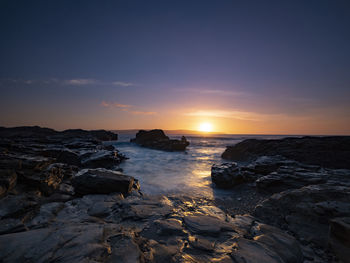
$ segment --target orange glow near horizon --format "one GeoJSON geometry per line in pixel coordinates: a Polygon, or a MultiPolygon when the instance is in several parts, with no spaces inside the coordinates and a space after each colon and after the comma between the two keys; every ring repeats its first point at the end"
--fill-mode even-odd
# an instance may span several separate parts
{"type": "Polygon", "coordinates": [[[198,131],[203,132],[212,132],[213,130],[213,125],[211,123],[207,122],[204,122],[200,124],[198,130],[198,131]]]}

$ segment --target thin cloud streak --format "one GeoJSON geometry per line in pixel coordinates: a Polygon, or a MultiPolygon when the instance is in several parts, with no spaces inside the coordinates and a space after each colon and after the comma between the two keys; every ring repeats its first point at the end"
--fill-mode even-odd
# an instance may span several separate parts
{"type": "Polygon", "coordinates": [[[70,85],[89,85],[98,83],[98,81],[94,79],[85,79],[81,78],[83,79],[73,79],[67,80],[63,83],[70,85]]]}
{"type": "Polygon", "coordinates": [[[235,91],[231,90],[213,89],[209,89],[191,88],[178,88],[174,90],[185,92],[193,92],[203,94],[210,94],[222,96],[237,96],[248,95],[248,93],[247,92],[235,91]]]}
{"type": "Polygon", "coordinates": [[[157,113],[158,112],[150,111],[146,111],[134,110],[134,105],[122,104],[115,102],[110,102],[102,101],[100,105],[105,108],[110,108],[117,109],[121,111],[127,112],[133,115],[156,115],[157,113]]]}
{"type": "Polygon", "coordinates": [[[110,102],[102,101],[101,104],[101,106],[105,107],[116,108],[128,108],[132,107],[132,105],[122,104],[114,102],[110,102]]]}
{"type": "Polygon", "coordinates": [[[156,112],[146,111],[130,111],[131,114],[136,115],[154,115],[158,114],[156,112]]]}
{"type": "Polygon", "coordinates": [[[112,82],[112,85],[124,87],[128,87],[136,85],[130,82],[114,81],[116,82],[112,82]]]}
{"type": "Polygon", "coordinates": [[[227,111],[223,110],[200,110],[196,111],[190,112],[183,114],[187,116],[207,117],[226,118],[243,120],[254,121],[262,121],[269,117],[275,116],[281,116],[281,114],[261,114],[252,112],[248,112],[231,110],[227,111]]]}

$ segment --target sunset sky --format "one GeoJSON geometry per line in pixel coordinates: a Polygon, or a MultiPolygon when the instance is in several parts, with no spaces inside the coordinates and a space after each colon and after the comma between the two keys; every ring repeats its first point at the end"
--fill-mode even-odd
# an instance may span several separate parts
{"type": "Polygon", "coordinates": [[[0,92],[0,126],[38,125],[59,129],[75,128],[94,129],[149,129],[153,128],[198,130],[203,123],[210,123],[214,132],[261,134],[350,134],[350,1],[317,0],[299,1],[230,1],[226,0],[214,1],[194,0],[126,1],[30,1],[2,0],[0,4],[0,92]]]}

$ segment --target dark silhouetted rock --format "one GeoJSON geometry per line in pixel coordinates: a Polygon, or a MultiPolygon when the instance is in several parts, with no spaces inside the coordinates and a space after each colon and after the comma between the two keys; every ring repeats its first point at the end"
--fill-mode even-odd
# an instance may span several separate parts
{"type": "Polygon", "coordinates": [[[342,218],[336,218],[330,221],[330,229],[329,233],[330,237],[329,239],[329,243],[332,249],[338,257],[338,258],[344,262],[349,262],[350,258],[350,217],[346,217],[342,218]]]}
{"type": "Polygon", "coordinates": [[[241,183],[245,180],[244,179],[240,170],[236,163],[226,163],[218,165],[214,164],[211,169],[211,177],[213,182],[217,187],[222,188],[230,188],[236,185],[241,183]]]}
{"type": "Polygon", "coordinates": [[[94,138],[101,141],[109,141],[118,139],[118,135],[112,132],[103,130],[93,130],[89,131],[78,129],[73,129],[67,130],[60,132],[52,129],[39,127],[40,126],[24,126],[20,127],[16,127],[10,128],[0,127],[0,137],[11,138],[25,137],[30,138],[30,137],[34,138],[41,137],[39,138],[51,136],[62,138],[79,138],[77,137],[85,138],[89,137],[94,138]]]}
{"type": "Polygon", "coordinates": [[[342,186],[336,186],[325,184],[319,185],[310,185],[294,190],[289,190],[273,195],[256,207],[254,215],[262,221],[277,226],[287,229],[295,234],[299,238],[316,244],[326,249],[328,242],[328,235],[330,220],[339,217],[343,217],[350,216],[350,187],[342,186]]]}
{"type": "Polygon", "coordinates": [[[81,164],[79,156],[75,152],[65,149],[66,150],[62,150],[58,155],[56,161],[60,163],[64,163],[66,164],[80,166],[81,164]]]}
{"type": "Polygon", "coordinates": [[[189,144],[189,143],[183,135],[181,139],[182,140],[177,140],[169,139],[169,137],[165,135],[163,131],[158,129],[154,129],[156,130],[147,131],[141,130],[136,134],[136,138],[129,140],[141,146],[150,148],[155,149],[169,151],[184,151],[189,144]]]}
{"type": "Polygon", "coordinates": [[[101,150],[99,151],[85,154],[82,159],[80,164],[84,167],[89,168],[112,168],[117,165],[121,163],[121,161],[126,158],[122,155],[118,154],[118,151],[113,151],[101,150]]]}
{"type": "Polygon", "coordinates": [[[350,160],[350,136],[335,136],[333,137],[313,137],[291,138],[286,138],[278,140],[263,140],[251,139],[245,140],[233,146],[228,146],[224,153],[222,154],[222,158],[237,161],[246,161],[255,159],[260,156],[267,155],[267,156],[280,155],[293,160],[308,164],[317,165],[324,167],[335,168],[341,168],[350,169],[350,160]]]}
{"type": "Polygon", "coordinates": [[[0,186],[2,190],[2,192],[0,189],[0,197],[4,196],[7,192],[11,190],[16,186],[17,180],[17,175],[15,171],[11,170],[5,170],[1,169],[0,172],[0,186]]]}
{"type": "Polygon", "coordinates": [[[77,173],[72,179],[72,185],[74,186],[75,192],[81,195],[92,194],[106,194],[114,192],[119,192],[125,195],[131,192],[133,186],[134,178],[123,174],[119,172],[104,169],[85,169],[77,173]]]}

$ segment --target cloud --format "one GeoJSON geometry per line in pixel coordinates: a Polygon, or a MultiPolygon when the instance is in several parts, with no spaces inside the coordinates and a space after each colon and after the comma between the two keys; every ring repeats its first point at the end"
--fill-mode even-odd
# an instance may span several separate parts
{"type": "Polygon", "coordinates": [[[243,120],[256,121],[262,121],[266,119],[268,117],[280,115],[281,114],[262,114],[258,113],[241,111],[233,110],[198,110],[191,112],[185,113],[186,116],[192,116],[207,117],[228,118],[243,120]]]}
{"type": "Polygon", "coordinates": [[[247,95],[247,93],[245,92],[230,90],[212,89],[193,88],[178,88],[177,91],[186,92],[193,92],[203,94],[209,94],[223,96],[238,96],[247,95]]]}
{"type": "Polygon", "coordinates": [[[106,107],[116,108],[120,108],[124,109],[132,107],[132,105],[122,104],[115,102],[110,102],[102,101],[101,104],[101,106],[106,107]]]}
{"type": "Polygon", "coordinates": [[[116,82],[112,82],[112,85],[124,87],[134,86],[134,84],[130,82],[114,81],[116,82]]]}
{"type": "Polygon", "coordinates": [[[136,115],[153,115],[157,114],[156,112],[146,111],[130,111],[131,114],[136,115]]]}
{"type": "Polygon", "coordinates": [[[110,102],[102,101],[100,105],[103,107],[108,108],[112,108],[117,109],[121,111],[127,112],[134,115],[154,115],[158,113],[151,111],[146,111],[134,110],[134,106],[132,105],[122,104],[115,102],[110,102]]]}
{"type": "Polygon", "coordinates": [[[72,79],[64,81],[65,84],[72,85],[89,85],[98,83],[98,81],[94,79],[86,79],[80,78],[82,79],[72,79]]]}

